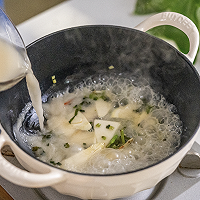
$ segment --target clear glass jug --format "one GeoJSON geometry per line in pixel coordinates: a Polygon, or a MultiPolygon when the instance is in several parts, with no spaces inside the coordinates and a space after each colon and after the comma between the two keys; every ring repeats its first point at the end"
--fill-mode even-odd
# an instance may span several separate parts
{"type": "Polygon", "coordinates": [[[0,7],[0,91],[6,90],[7,89],[13,86],[26,76],[27,72],[31,69],[29,59],[27,55],[25,46],[23,41],[18,31],[15,26],[8,17],[2,9],[0,7]]]}

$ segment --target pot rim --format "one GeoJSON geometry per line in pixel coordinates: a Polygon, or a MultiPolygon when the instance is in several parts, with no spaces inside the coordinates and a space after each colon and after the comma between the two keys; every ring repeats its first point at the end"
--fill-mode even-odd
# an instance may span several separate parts
{"type": "MultiPolygon", "coordinates": [[[[42,37],[34,41],[28,45],[27,44],[26,49],[30,48],[32,46],[36,43],[40,42],[42,40],[62,32],[68,31],[76,29],[89,28],[100,28],[105,27],[109,28],[110,27],[115,28],[128,30],[135,31],[139,32],[143,34],[146,34],[157,40],[159,40],[165,43],[175,50],[190,66],[198,78],[200,83],[200,77],[197,70],[196,69],[193,65],[192,63],[186,55],[182,53],[173,46],[167,42],[161,39],[154,36],[148,34],[148,33],[141,31],[137,29],[122,26],[114,25],[85,25],[81,26],[78,26],[64,29],[53,32],[42,37]]],[[[126,172],[117,173],[109,174],[96,174],[90,173],[92,174],[86,173],[78,172],[67,170],[57,167],[45,162],[38,159],[39,158],[34,157],[26,152],[19,146],[17,145],[20,149],[33,158],[42,163],[49,166],[60,170],[66,172],[79,175],[88,176],[103,177],[125,175],[142,171],[160,164],[161,163],[167,160],[172,157],[178,153],[184,148],[187,146],[197,133],[200,123],[200,119],[199,122],[195,129],[194,133],[190,137],[184,144],[179,147],[178,148],[175,152],[159,161],[153,164],[147,166],[143,168],[141,168],[134,170],[126,172]]]]}

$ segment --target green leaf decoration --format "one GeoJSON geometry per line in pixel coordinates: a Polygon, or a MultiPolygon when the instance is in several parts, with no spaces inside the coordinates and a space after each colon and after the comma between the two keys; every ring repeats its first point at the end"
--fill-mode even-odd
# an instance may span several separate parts
{"type": "MultiPolygon", "coordinates": [[[[200,30],[200,1],[198,0],[137,0],[134,12],[134,14],[139,15],[141,15],[152,14],[166,11],[175,12],[182,14],[192,20],[199,30],[200,30]]],[[[157,37],[174,41],[180,51],[186,54],[189,50],[189,40],[185,34],[183,32],[176,28],[171,26],[158,26],[148,31],[148,33],[157,37]]]]}

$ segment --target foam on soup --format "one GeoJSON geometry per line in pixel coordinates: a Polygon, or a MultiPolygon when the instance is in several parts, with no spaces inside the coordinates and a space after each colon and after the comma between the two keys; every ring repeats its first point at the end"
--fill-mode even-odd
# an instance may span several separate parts
{"type": "Polygon", "coordinates": [[[46,124],[42,132],[26,135],[23,131],[19,131],[27,111],[30,110],[31,104],[28,104],[20,116],[17,124],[15,130],[26,142],[37,158],[58,167],[68,170],[85,173],[100,174],[107,174],[118,173],[136,170],[158,162],[173,153],[180,144],[180,140],[182,129],[182,123],[179,116],[175,113],[176,109],[174,105],[167,103],[165,98],[160,94],[155,93],[149,85],[145,85],[136,86],[133,82],[126,78],[114,77],[99,78],[98,80],[90,78],[86,79],[76,86],[73,92],[57,93],[57,97],[52,97],[49,101],[43,104],[44,115],[47,120],[46,124]]]}

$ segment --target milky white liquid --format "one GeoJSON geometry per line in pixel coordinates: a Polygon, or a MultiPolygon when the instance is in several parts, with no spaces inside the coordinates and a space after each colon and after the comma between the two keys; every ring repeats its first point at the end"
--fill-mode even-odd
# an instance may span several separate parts
{"type": "Polygon", "coordinates": [[[43,129],[43,125],[44,119],[43,114],[42,103],[41,96],[41,92],[38,81],[37,80],[33,73],[28,73],[26,76],[26,80],[29,93],[32,103],[32,104],[36,111],[37,115],[38,116],[41,130],[43,129]]]}
{"type": "MultiPolygon", "coordinates": [[[[16,84],[14,81],[17,77],[24,77],[26,76],[27,85],[32,102],[32,104],[34,107],[38,116],[40,125],[40,128],[43,129],[43,113],[41,97],[41,93],[40,89],[39,84],[33,73],[31,69],[31,65],[29,60],[23,49],[18,48],[7,42],[1,39],[0,40],[0,88],[1,90],[1,85],[2,83],[2,87],[9,88],[5,86],[13,81],[16,84]]],[[[11,84],[12,86],[15,84],[11,84]]]]}
{"type": "Polygon", "coordinates": [[[20,53],[10,44],[1,39],[0,42],[0,82],[6,82],[16,78],[17,77],[23,74],[27,71],[29,67],[22,57],[20,53]]]}

